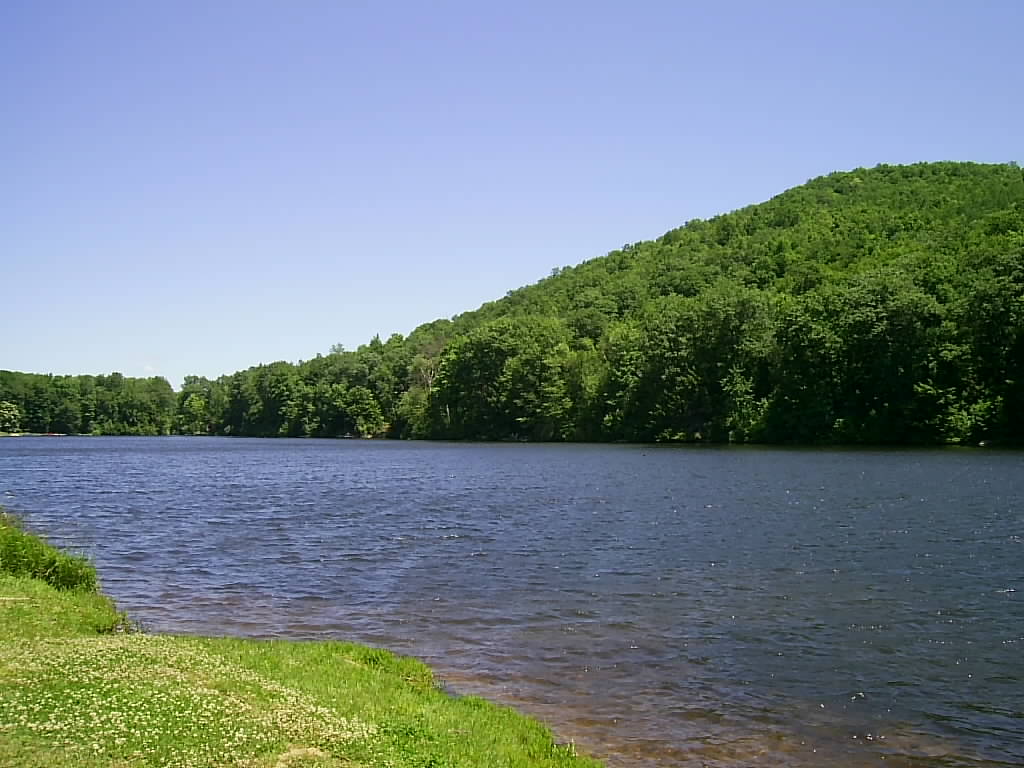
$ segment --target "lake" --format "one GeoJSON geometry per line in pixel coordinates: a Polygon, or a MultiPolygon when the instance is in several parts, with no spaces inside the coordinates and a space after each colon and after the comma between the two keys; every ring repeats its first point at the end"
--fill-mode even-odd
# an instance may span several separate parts
{"type": "Polygon", "coordinates": [[[353,640],[420,657],[433,666],[453,694],[481,694],[545,719],[562,739],[616,767],[777,765],[782,766],[1024,766],[1024,454],[989,450],[830,450],[669,446],[483,444],[193,438],[16,438],[0,440],[0,503],[58,544],[93,557],[105,591],[150,631],[353,640]]]}

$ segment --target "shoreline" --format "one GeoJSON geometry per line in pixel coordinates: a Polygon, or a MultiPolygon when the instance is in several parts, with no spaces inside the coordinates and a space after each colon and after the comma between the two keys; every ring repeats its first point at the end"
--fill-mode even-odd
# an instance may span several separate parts
{"type": "Polygon", "coordinates": [[[248,766],[255,768],[370,768],[377,765],[420,766],[600,768],[601,762],[577,754],[573,744],[557,744],[550,730],[537,719],[476,696],[449,693],[429,665],[382,649],[333,640],[302,641],[142,633],[97,587],[95,569],[86,559],[61,552],[20,527],[16,520],[0,510],[0,631],[0,763],[26,767],[123,768],[130,766],[248,766]]]}
{"type": "Polygon", "coordinates": [[[202,438],[232,440],[244,439],[259,440],[348,441],[383,443],[397,443],[484,445],[502,444],[513,445],[634,446],[647,448],[682,447],[716,449],[724,448],[798,450],[881,450],[904,451],[953,449],[1024,451],[1024,441],[1008,440],[982,440],[978,442],[883,442],[876,443],[846,442],[753,442],[696,440],[634,441],[615,440],[607,441],[574,441],[443,439],[424,438],[418,439],[366,436],[302,436],[203,434],[122,434],[0,432],[0,438],[101,438],[158,439],[202,438]]]}

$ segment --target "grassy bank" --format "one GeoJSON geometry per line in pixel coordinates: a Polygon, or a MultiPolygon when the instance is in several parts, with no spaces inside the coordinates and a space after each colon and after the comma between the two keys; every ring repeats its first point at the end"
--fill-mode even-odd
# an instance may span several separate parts
{"type": "Polygon", "coordinates": [[[462,766],[536,766],[597,767],[599,763],[576,755],[571,746],[557,746],[545,726],[510,710],[473,697],[453,698],[438,690],[430,669],[418,661],[367,647],[337,642],[300,642],[166,636],[136,633],[108,598],[97,592],[95,571],[87,561],[54,550],[0,514],[0,766],[110,768],[137,766],[245,766],[249,768],[338,768],[462,766]]]}

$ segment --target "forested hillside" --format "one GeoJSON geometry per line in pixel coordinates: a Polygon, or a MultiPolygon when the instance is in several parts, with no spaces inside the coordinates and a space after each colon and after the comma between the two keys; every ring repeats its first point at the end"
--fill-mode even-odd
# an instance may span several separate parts
{"type": "MultiPolygon", "coordinates": [[[[707,220],[694,220],[654,241],[635,243],[574,267],[555,269],[551,276],[465,314],[420,326],[407,337],[378,338],[354,351],[335,350],[307,362],[261,365],[213,381],[190,376],[165,417],[104,410],[108,382],[102,377],[50,377],[4,373],[0,381],[0,430],[6,409],[20,414],[20,428],[38,431],[133,431],[152,428],[204,434],[320,436],[357,435],[465,439],[935,443],[1021,440],[1024,435],[1024,173],[1015,165],[935,163],[834,173],[783,193],[770,201],[707,220]]],[[[168,404],[156,385],[124,378],[122,386],[142,392],[160,409],[168,404]]]]}

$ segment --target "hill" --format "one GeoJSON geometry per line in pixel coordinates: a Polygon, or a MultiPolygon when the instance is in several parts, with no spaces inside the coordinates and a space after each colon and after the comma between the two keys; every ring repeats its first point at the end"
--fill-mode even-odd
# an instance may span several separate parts
{"type": "MultiPolygon", "coordinates": [[[[1024,172],[1014,164],[928,163],[837,172],[808,182],[765,202],[707,220],[693,220],[653,241],[631,244],[551,276],[449,320],[438,320],[383,342],[378,338],[354,351],[335,350],[307,362],[262,365],[211,381],[190,376],[178,396],[173,428],[186,432],[261,435],[363,435],[463,439],[909,443],[973,443],[983,440],[1020,441],[1024,431],[1024,172]]],[[[0,398],[27,413],[28,406],[13,399],[0,378],[0,398]]]]}

